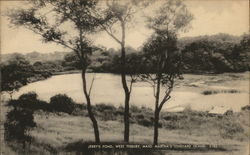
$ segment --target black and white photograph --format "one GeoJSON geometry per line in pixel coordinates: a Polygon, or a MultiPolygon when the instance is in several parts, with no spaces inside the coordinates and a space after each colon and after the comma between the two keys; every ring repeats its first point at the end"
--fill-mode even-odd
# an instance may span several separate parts
{"type": "Polygon", "coordinates": [[[249,155],[250,141],[250,71],[249,0],[0,0],[0,83],[0,151],[1,155],[48,155],[52,154],[65,155],[191,155],[249,155]]]}

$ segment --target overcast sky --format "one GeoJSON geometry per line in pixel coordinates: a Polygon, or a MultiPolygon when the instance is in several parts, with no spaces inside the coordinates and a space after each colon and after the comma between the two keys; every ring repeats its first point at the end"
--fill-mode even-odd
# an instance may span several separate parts
{"type": "MultiPolygon", "coordinates": [[[[234,35],[241,35],[249,32],[249,0],[184,0],[190,12],[194,14],[194,19],[191,24],[192,28],[188,32],[184,33],[185,32],[180,33],[179,37],[189,36],[210,35],[220,33],[226,33],[234,35]]],[[[19,52],[26,53],[35,51],[42,52],[67,51],[67,49],[63,48],[59,45],[51,43],[47,44],[41,42],[41,38],[37,35],[23,28],[11,28],[7,19],[5,16],[1,16],[1,54],[8,53],[19,52]]],[[[139,22],[132,28],[127,32],[127,45],[137,48],[140,47],[150,34],[148,30],[144,26],[144,22],[139,22]]],[[[114,40],[104,33],[100,33],[95,37],[93,38],[95,45],[102,45],[108,48],[118,48],[119,46],[114,40]]],[[[17,1],[1,1],[1,15],[9,8],[15,8],[21,6],[23,2],[17,1]]]]}

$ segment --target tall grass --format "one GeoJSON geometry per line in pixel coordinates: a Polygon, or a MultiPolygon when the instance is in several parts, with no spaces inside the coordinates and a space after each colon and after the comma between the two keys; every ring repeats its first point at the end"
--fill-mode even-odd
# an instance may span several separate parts
{"type": "Polygon", "coordinates": [[[222,93],[227,94],[231,94],[240,93],[240,91],[235,89],[230,89],[228,90],[206,90],[201,93],[204,95],[212,95],[222,93]]]}
{"type": "Polygon", "coordinates": [[[240,91],[238,90],[232,89],[228,89],[230,90],[206,90],[201,93],[204,95],[212,95],[222,93],[229,93],[233,94],[236,93],[240,93],[240,91]]]}
{"type": "MultiPolygon", "coordinates": [[[[31,152],[33,153],[37,152],[41,153],[43,148],[45,154],[54,153],[81,152],[80,147],[93,139],[91,123],[87,117],[88,115],[85,104],[77,104],[71,99],[64,95],[58,95],[52,99],[52,103],[48,103],[37,99],[37,94],[32,93],[22,95],[16,100],[10,100],[9,105],[19,108],[26,108],[34,111],[34,121],[38,125],[29,132],[34,139],[31,145],[31,152]],[[70,105],[71,110],[58,108],[57,104],[64,105],[70,105]],[[83,141],[77,145],[74,141],[78,140],[83,139],[83,141]],[[65,146],[64,150],[61,149],[65,146]]],[[[194,111],[190,109],[186,109],[182,112],[162,112],[160,119],[161,135],[160,139],[165,139],[170,141],[187,142],[197,139],[197,141],[202,141],[213,138],[214,139],[244,141],[248,140],[249,134],[248,130],[250,125],[248,120],[249,116],[249,107],[245,107],[240,113],[232,113],[227,115],[211,114],[204,112],[194,111]],[[186,136],[186,140],[182,138],[186,136]]],[[[98,104],[92,107],[100,125],[101,136],[104,140],[104,141],[108,139],[111,142],[116,142],[122,134],[123,107],[115,107],[112,105],[102,104],[98,104]]],[[[152,138],[152,130],[154,113],[152,109],[144,107],[131,106],[130,114],[131,130],[131,139],[135,138],[137,142],[142,143],[144,142],[149,143],[152,138]]]]}

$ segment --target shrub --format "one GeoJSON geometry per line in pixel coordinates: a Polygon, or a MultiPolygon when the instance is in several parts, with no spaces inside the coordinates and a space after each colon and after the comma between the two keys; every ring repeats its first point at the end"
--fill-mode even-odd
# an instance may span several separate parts
{"type": "Polygon", "coordinates": [[[51,111],[52,111],[52,109],[50,105],[50,104],[45,101],[39,100],[37,100],[36,104],[35,102],[36,109],[35,110],[51,111]]]}
{"type": "Polygon", "coordinates": [[[123,116],[124,114],[124,107],[123,106],[119,106],[115,112],[115,115],[118,116],[123,116]]]}
{"type": "Polygon", "coordinates": [[[134,105],[131,105],[130,110],[132,112],[136,113],[140,113],[141,111],[142,110],[138,107],[134,105]]]}
{"type": "Polygon", "coordinates": [[[10,100],[8,103],[9,107],[10,106],[16,107],[23,108],[34,111],[37,110],[42,110],[49,111],[50,109],[49,104],[47,102],[39,100],[37,98],[38,95],[34,92],[29,92],[25,94],[23,94],[16,100],[10,100]]]}
{"type": "Polygon", "coordinates": [[[138,119],[144,119],[145,118],[143,114],[139,113],[141,114],[136,115],[135,118],[138,119]]]}
{"type": "Polygon", "coordinates": [[[88,115],[86,108],[87,110],[86,104],[75,104],[74,107],[74,109],[72,113],[70,114],[77,116],[87,116],[87,113],[88,115]]]}
{"type": "Polygon", "coordinates": [[[228,119],[229,120],[223,120],[220,122],[220,126],[221,132],[222,137],[227,138],[234,138],[235,136],[244,132],[244,129],[240,123],[236,122],[236,120],[232,120],[228,119]]]}
{"type": "Polygon", "coordinates": [[[9,112],[8,112],[5,124],[4,123],[5,132],[4,137],[6,141],[16,141],[21,142],[23,143],[23,147],[25,147],[25,142],[29,142],[31,141],[31,137],[32,136],[28,135],[27,131],[36,126],[36,123],[34,122],[33,111],[21,108],[14,108],[14,109],[9,112]]]}
{"type": "Polygon", "coordinates": [[[204,95],[209,95],[218,94],[218,91],[212,90],[206,90],[201,93],[204,95]]]}
{"type": "Polygon", "coordinates": [[[72,99],[72,98],[69,97],[65,94],[58,94],[50,98],[50,105],[52,109],[52,111],[60,112],[64,112],[70,114],[74,111],[75,103],[72,99]]]}
{"type": "Polygon", "coordinates": [[[11,99],[10,101],[9,99],[7,106],[13,106],[14,107],[19,106],[18,102],[19,103],[18,101],[20,100],[11,99]]]}
{"type": "Polygon", "coordinates": [[[116,115],[115,110],[116,112],[116,108],[112,105],[102,104],[98,104],[94,106],[94,111],[97,116],[101,118],[101,120],[107,121],[108,120],[113,120],[117,119],[115,115],[116,115]]]}
{"type": "Polygon", "coordinates": [[[25,94],[23,94],[16,100],[10,100],[8,103],[9,106],[17,107],[22,108],[33,110],[35,110],[39,107],[36,106],[37,100],[37,94],[34,92],[29,92],[25,94]]]}
{"type": "Polygon", "coordinates": [[[240,109],[244,111],[245,110],[250,110],[250,105],[247,105],[243,107],[240,109]]]}
{"type": "Polygon", "coordinates": [[[116,108],[112,105],[102,104],[97,104],[95,107],[97,111],[103,112],[104,111],[115,111],[116,108]]]}
{"type": "Polygon", "coordinates": [[[138,120],[138,124],[148,127],[153,126],[153,122],[149,119],[145,118],[144,119],[140,119],[138,120]]]}
{"type": "Polygon", "coordinates": [[[233,115],[233,110],[228,110],[223,114],[226,115],[233,115]]]}
{"type": "Polygon", "coordinates": [[[34,92],[29,92],[25,94],[22,94],[21,97],[20,95],[18,99],[20,100],[24,100],[35,101],[37,100],[37,96],[39,96],[34,92]]]}
{"type": "Polygon", "coordinates": [[[233,94],[236,93],[240,93],[240,91],[239,90],[231,89],[229,90],[206,90],[201,93],[204,95],[212,95],[220,93],[229,93],[233,94]]]}

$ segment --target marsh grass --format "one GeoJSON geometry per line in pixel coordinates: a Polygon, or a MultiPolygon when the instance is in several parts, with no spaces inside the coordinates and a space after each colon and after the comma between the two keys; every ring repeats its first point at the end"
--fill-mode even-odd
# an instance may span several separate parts
{"type": "MultiPolygon", "coordinates": [[[[10,146],[11,150],[20,154],[86,154],[86,152],[89,154],[165,154],[167,151],[160,151],[126,150],[86,150],[86,146],[94,141],[93,129],[87,113],[85,104],[74,104],[74,110],[70,114],[65,112],[55,111],[49,108],[44,108],[43,105],[48,106],[48,103],[42,102],[45,104],[33,109],[36,109],[33,116],[37,126],[28,132],[32,137],[32,142],[28,149],[24,150],[16,143],[8,144],[8,148],[10,146]]],[[[180,144],[216,144],[233,146],[248,143],[249,131],[249,107],[244,107],[241,112],[222,115],[220,114],[211,114],[207,112],[194,111],[189,108],[186,109],[182,112],[162,112],[160,118],[159,143],[180,144]]],[[[122,143],[123,135],[123,106],[117,107],[106,104],[98,104],[92,107],[97,118],[100,132],[101,141],[105,144],[118,144],[122,143]]],[[[131,124],[130,139],[130,143],[148,144],[152,144],[153,130],[153,109],[142,107],[131,106],[130,111],[130,120],[131,124]]],[[[179,152],[184,150],[170,150],[179,152]]],[[[15,100],[14,104],[21,103],[15,100]]],[[[216,151],[224,151],[222,150],[213,150],[216,151]]],[[[226,151],[231,150],[227,148],[226,151]]],[[[207,151],[214,151],[208,149],[207,151]]]]}
{"type": "MultiPolygon", "coordinates": [[[[179,152],[184,151],[190,153],[218,151],[221,152],[228,151],[232,148],[226,148],[222,147],[223,150],[190,150],[176,150],[154,151],[150,150],[148,151],[131,149],[133,150],[90,150],[85,148],[90,144],[93,143],[94,138],[91,123],[88,117],[82,116],[75,116],[64,113],[57,113],[38,111],[34,113],[34,119],[37,124],[37,127],[30,131],[30,135],[34,138],[28,150],[28,154],[89,154],[164,154],[169,151],[171,152],[175,151],[179,152]]],[[[249,122],[246,116],[249,116],[249,111],[243,111],[240,113],[235,113],[231,116],[222,115],[220,116],[199,112],[190,111],[183,113],[166,113],[162,116],[163,126],[159,131],[160,133],[159,142],[166,144],[215,144],[233,146],[235,147],[246,142],[249,135],[247,132],[249,126],[249,122]],[[233,130],[231,125],[235,125],[235,121],[245,130],[239,129],[236,126],[233,130]],[[165,125],[172,122],[171,128],[165,125]],[[230,120],[232,124],[227,124],[230,120]],[[228,132],[229,129],[233,131],[228,132]],[[163,122],[167,120],[169,122],[163,122]]],[[[100,134],[103,144],[122,144],[123,134],[123,127],[122,122],[114,120],[101,120],[98,116],[98,121],[100,129],[100,134]]],[[[131,126],[131,143],[133,144],[137,143],[142,144],[152,144],[153,128],[133,123],[131,126]]],[[[15,152],[19,152],[27,154],[27,150],[23,150],[19,147],[15,147],[15,152]]],[[[141,116],[146,117],[142,111],[138,111],[141,116]]]]}
{"type": "Polygon", "coordinates": [[[231,89],[227,90],[206,90],[201,93],[204,95],[212,95],[222,93],[229,93],[233,94],[236,93],[240,93],[240,91],[235,89],[231,89]]]}

